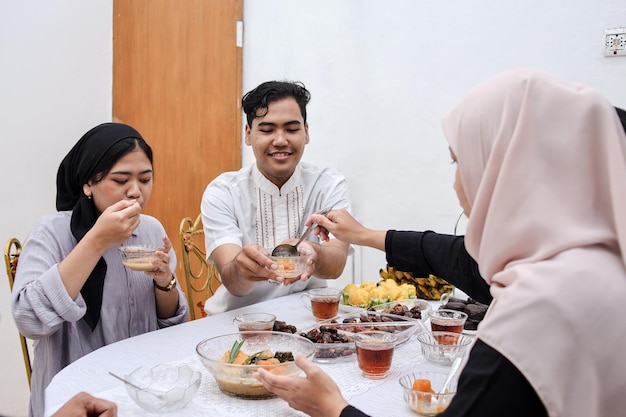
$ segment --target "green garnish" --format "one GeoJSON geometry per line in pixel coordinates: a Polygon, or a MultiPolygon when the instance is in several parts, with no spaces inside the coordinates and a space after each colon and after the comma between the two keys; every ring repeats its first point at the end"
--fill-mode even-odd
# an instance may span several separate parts
{"type": "Polygon", "coordinates": [[[247,359],[242,363],[245,365],[254,364],[258,363],[259,359],[261,359],[261,357],[260,357],[263,352],[264,351],[260,351],[248,356],[247,359]]]}
{"type": "Polygon", "coordinates": [[[238,340],[240,341],[235,341],[230,351],[230,354],[228,359],[228,363],[233,363],[233,362],[237,356],[244,342],[244,340],[238,340]]]}

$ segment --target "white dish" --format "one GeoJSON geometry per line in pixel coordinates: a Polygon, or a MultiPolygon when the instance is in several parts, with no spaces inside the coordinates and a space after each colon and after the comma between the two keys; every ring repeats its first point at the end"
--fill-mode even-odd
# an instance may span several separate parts
{"type": "Polygon", "coordinates": [[[409,299],[392,301],[387,303],[376,305],[369,308],[377,311],[381,311],[388,310],[393,308],[398,304],[407,308],[411,309],[417,306],[420,310],[422,323],[428,319],[428,314],[431,309],[431,307],[428,301],[421,299],[416,298],[412,299],[409,299]]]}

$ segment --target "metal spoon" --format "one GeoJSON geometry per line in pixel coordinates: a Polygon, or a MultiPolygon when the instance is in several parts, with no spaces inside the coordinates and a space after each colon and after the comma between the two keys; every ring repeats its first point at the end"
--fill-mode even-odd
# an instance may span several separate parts
{"type": "Polygon", "coordinates": [[[443,385],[440,391],[440,393],[445,393],[449,384],[450,384],[456,373],[461,364],[462,359],[461,357],[457,357],[454,361],[443,385]]]}
{"type": "Polygon", "coordinates": [[[167,398],[166,394],[149,388],[142,388],[131,382],[122,377],[115,374],[109,371],[110,375],[131,386],[139,391],[144,391],[149,393],[160,400],[163,400],[167,398]]]}
{"type": "MultiPolygon", "coordinates": [[[[271,256],[290,257],[294,257],[299,255],[297,247],[310,233],[316,225],[314,221],[304,232],[300,238],[295,245],[287,244],[280,244],[275,247],[272,252],[271,256]]],[[[320,211],[318,214],[326,216],[332,209],[332,207],[328,207],[320,211]]]]}

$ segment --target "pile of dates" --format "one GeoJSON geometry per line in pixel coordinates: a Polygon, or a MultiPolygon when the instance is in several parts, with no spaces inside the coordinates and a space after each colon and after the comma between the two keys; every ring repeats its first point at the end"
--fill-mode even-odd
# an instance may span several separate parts
{"type": "Polygon", "coordinates": [[[351,355],[355,353],[354,339],[349,335],[364,331],[379,330],[393,333],[402,331],[413,325],[412,323],[393,325],[395,326],[372,326],[371,323],[399,323],[391,317],[381,314],[362,313],[357,316],[344,318],[340,323],[335,320],[300,334],[314,343],[325,345],[316,348],[315,358],[336,358],[351,355]]]}
{"type": "Polygon", "coordinates": [[[465,323],[464,330],[477,330],[478,325],[483,319],[488,308],[488,306],[470,298],[466,300],[450,297],[445,304],[444,304],[439,308],[461,311],[467,314],[468,318],[465,323]]]}
{"type": "MultiPolygon", "coordinates": [[[[344,344],[354,342],[353,338],[350,337],[343,333],[341,333],[334,327],[321,325],[319,328],[314,328],[305,333],[300,333],[301,336],[306,338],[314,343],[327,344],[344,344]]],[[[341,346],[335,347],[326,347],[322,349],[316,349],[315,357],[318,358],[339,358],[337,357],[352,355],[354,352],[354,346],[351,347],[341,346]]]]}
{"type": "Polygon", "coordinates": [[[297,332],[297,328],[294,325],[288,324],[284,321],[275,320],[272,331],[282,332],[287,333],[294,334],[297,332]]]}
{"type": "Polygon", "coordinates": [[[342,324],[341,330],[348,332],[355,333],[371,330],[387,331],[391,333],[406,330],[411,324],[406,325],[408,326],[399,325],[391,327],[389,326],[380,327],[368,325],[366,326],[359,325],[362,323],[398,323],[398,321],[386,315],[366,314],[362,314],[357,318],[355,317],[343,319],[344,326],[342,324]]]}
{"type": "MultiPolygon", "coordinates": [[[[416,306],[410,308],[404,305],[400,304],[396,304],[394,307],[380,311],[384,313],[390,314],[412,318],[417,319],[421,319],[421,311],[420,307],[416,306]]],[[[370,308],[369,311],[377,311],[373,308],[370,308]]]]}

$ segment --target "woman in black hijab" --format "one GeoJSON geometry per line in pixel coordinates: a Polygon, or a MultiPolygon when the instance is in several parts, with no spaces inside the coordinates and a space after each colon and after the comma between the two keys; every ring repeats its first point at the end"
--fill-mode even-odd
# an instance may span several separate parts
{"type": "Polygon", "coordinates": [[[188,306],[184,295],[176,285],[174,274],[176,258],[162,225],[155,218],[141,213],[151,194],[153,181],[153,161],[151,148],[134,128],[121,123],[106,123],[94,127],[83,136],[62,161],[57,174],[57,213],[43,217],[35,225],[23,247],[12,296],[12,312],[19,331],[36,342],[31,387],[31,416],[44,415],[43,393],[45,388],[55,374],[66,365],[100,347],[136,335],[187,321],[188,306]],[[152,270],[145,272],[134,271],[123,267],[117,248],[121,245],[164,245],[152,270]]]}

